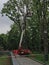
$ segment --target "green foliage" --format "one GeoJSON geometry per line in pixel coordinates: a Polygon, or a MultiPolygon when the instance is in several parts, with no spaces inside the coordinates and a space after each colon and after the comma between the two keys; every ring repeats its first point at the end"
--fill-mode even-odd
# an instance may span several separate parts
{"type": "Polygon", "coordinates": [[[10,50],[14,49],[18,49],[19,41],[20,35],[20,31],[18,25],[14,24],[11,26],[11,29],[8,33],[8,45],[10,50]]]}
{"type": "MultiPolygon", "coordinates": [[[[41,44],[41,38],[42,32],[40,32],[44,29],[42,28],[43,24],[43,20],[41,20],[42,16],[43,4],[44,3],[40,0],[30,0],[32,1],[28,0],[20,0],[20,3],[19,0],[18,1],[16,0],[9,0],[8,2],[4,4],[4,6],[2,10],[2,14],[4,14],[10,18],[10,19],[16,23],[17,24],[12,25],[11,29],[8,33],[8,48],[11,49],[17,49],[19,44],[20,37],[21,31],[21,27],[20,22],[21,22],[19,18],[20,17],[20,13],[18,12],[18,8],[21,13],[22,13],[24,12],[20,9],[22,9],[24,4],[30,6],[31,6],[31,11],[32,9],[33,13],[32,17],[28,20],[26,20],[26,29],[25,38],[24,36],[25,40],[23,38],[23,45],[22,43],[23,47],[27,48],[26,47],[32,50],[33,51],[40,51],[42,49],[43,52],[43,47],[44,47],[42,42],[41,44]]],[[[49,21],[49,9],[47,8],[46,14],[47,21],[48,27],[48,33],[49,31],[49,23],[48,25],[49,21]]],[[[49,7],[49,3],[47,3],[47,7],[48,7],[49,7]]],[[[48,34],[48,39],[49,37],[49,32],[48,34]]],[[[49,42],[49,39],[48,40],[49,42]]],[[[1,42],[2,42],[2,41],[1,40],[1,42]]]]}
{"type": "Polygon", "coordinates": [[[7,38],[8,36],[4,34],[0,34],[0,47],[4,47],[2,48],[6,50],[7,48],[7,38]]]}

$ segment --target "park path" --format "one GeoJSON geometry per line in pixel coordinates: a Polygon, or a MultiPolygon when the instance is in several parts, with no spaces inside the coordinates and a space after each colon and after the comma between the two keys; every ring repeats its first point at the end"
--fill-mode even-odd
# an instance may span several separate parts
{"type": "Polygon", "coordinates": [[[13,53],[12,56],[13,65],[43,65],[39,63],[26,57],[21,56],[17,55],[16,58],[13,56],[13,53]]]}
{"type": "Polygon", "coordinates": [[[16,59],[12,52],[11,53],[11,54],[13,65],[19,65],[19,64],[16,59]]]}

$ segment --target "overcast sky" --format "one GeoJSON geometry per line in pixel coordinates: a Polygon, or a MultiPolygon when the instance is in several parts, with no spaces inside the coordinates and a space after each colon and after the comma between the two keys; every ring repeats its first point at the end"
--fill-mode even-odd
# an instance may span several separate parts
{"type": "MultiPolygon", "coordinates": [[[[13,23],[8,17],[4,16],[2,17],[0,13],[0,34],[4,33],[8,33],[6,32],[10,30],[11,23],[12,24],[13,23]]],[[[7,2],[9,0],[0,0],[0,12],[3,6],[3,3],[7,2]]]]}

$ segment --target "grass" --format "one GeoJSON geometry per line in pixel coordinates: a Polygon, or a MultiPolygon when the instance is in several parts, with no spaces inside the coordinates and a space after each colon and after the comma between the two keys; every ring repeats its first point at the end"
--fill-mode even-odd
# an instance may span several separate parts
{"type": "Polygon", "coordinates": [[[0,58],[0,65],[11,65],[11,59],[7,56],[9,55],[2,55],[0,58]]]}
{"type": "MultiPolygon", "coordinates": [[[[42,62],[40,63],[45,63],[44,59],[44,55],[42,54],[31,54],[33,55],[29,55],[28,57],[37,61],[42,62]]],[[[49,56],[48,58],[47,65],[49,65],[49,56]]]]}

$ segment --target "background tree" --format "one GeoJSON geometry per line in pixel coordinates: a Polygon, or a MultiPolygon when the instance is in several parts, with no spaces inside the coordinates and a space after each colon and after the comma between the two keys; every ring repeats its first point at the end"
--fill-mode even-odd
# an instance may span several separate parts
{"type": "Polygon", "coordinates": [[[8,47],[7,42],[8,36],[5,34],[0,34],[0,46],[3,47],[3,48],[5,51],[8,47]]]}
{"type": "MultiPolygon", "coordinates": [[[[43,37],[43,21],[42,17],[43,13],[42,15],[43,9],[43,1],[41,0],[30,0],[32,1],[28,0],[19,0],[21,1],[17,0],[19,1],[15,0],[9,0],[8,2],[4,4],[4,6],[2,10],[2,14],[5,14],[6,15],[13,21],[18,25],[16,25],[19,29],[19,31],[21,31],[21,26],[20,21],[21,23],[20,18],[21,14],[23,13],[23,9],[24,5],[27,6],[28,9],[27,10],[27,11],[30,10],[32,10],[33,14],[31,18],[27,17],[26,20],[26,35],[25,37],[26,39],[25,38],[26,42],[23,42],[27,44],[24,44],[24,46],[26,46],[30,49],[36,51],[43,51],[44,46],[42,41],[43,37]],[[30,8],[28,8],[28,7],[29,7],[30,8]],[[28,18],[29,18],[29,19],[28,20],[28,18]],[[27,42],[28,42],[29,43],[27,43],[27,42]],[[28,44],[28,47],[27,45],[28,44]]],[[[18,29],[16,32],[17,27],[16,29],[14,24],[14,28],[11,28],[11,31],[9,33],[9,37],[8,40],[9,38],[12,39],[10,38],[14,39],[13,38],[15,34],[17,39],[18,39],[17,36],[18,32],[17,34],[18,29]],[[15,29],[16,33],[13,32],[15,29]],[[11,37],[10,36],[11,33],[11,37]],[[13,36],[12,36],[12,35],[13,35],[13,36]]],[[[46,17],[48,21],[49,21],[49,7],[48,9],[49,5],[49,2],[47,2],[47,13],[46,11],[47,16],[46,17]]],[[[48,25],[49,22],[48,23],[47,21],[48,27],[48,33],[49,31],[49,23],[48,25]]],[[[9,39],[9,42],[10,44],[11,41],[9,39]]],[[[49,37],[49,32],[48,34],[48,39],[49,37]]],[[[14,40],[16,40],[15,37],[14,40]]],[[[22,33],[20,33],[20,34],[21,34],[22,33]]],[[[16,43],[16,42],[15,41],[15,43],[16,43]]],[[[9,45],[9,46],[10,46],[11,45],[9,45]]],[[[15,48],[16,48],[16,47],[15,46],[15,48]]]]}
{"type": "Polygon", "coordinates": [[[11,24],[11,29],[8,33],[8,45],[10,50],[14,49],[18,49],[18,47],[20,36],[20,31],[18,25],[14,24],[12,26],[11,24]]]}

